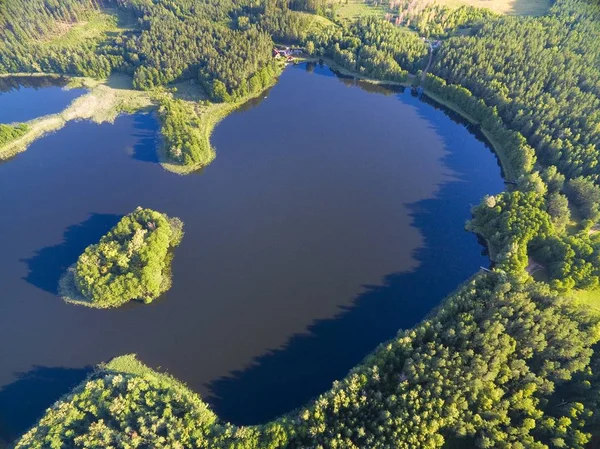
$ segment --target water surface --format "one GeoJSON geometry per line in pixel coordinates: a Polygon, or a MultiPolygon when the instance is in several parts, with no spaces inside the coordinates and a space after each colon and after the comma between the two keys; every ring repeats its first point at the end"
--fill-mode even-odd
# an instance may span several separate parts
{"type": "Polygon", "coordinates": [[[86,89],[65,89],[67,79],[57,78],[33,77],[22,77],[0,78],[0,123],[25,122],[45,115],[57,113],[63,110],[76,98],[84,93],[86,89]]]}
{"type": "Polygon", "coordinates": [[[153,367],[162,367],[200,392],[223,417],[237,423],[257,423],[293,408],[329,387],[379,343],[419,321],[435,304],[488,261],[474,235],[463,231],[470,207],[487,194],[504,189],[495,156],[459,122],[409,94],[380,89],[370,93],[353,80],[341,80],[325,67],[303,65],[286,70],[277,85],[262,99],[223,120],[212,137],[218,156],[203,172],[183,177],[164,172],[156,162],[157,121],[153,115],[139,114],[119,118],[114,125],[76,122],[40,140],[10,162],[0,166],[0,208],[5,212],[0,223],[0,342],[0,432],[9,440],[32,424],[43,409],[87,373],[91,365],[131,351],[153,367]],[[172,290],[150,305],[132,304],[114,311],[93,310],[66,304],[56,296],[57,279],[88,245],[95,242],[121,218],[139,205],[182,218],[186,234],[174,257],[172,290]]]}

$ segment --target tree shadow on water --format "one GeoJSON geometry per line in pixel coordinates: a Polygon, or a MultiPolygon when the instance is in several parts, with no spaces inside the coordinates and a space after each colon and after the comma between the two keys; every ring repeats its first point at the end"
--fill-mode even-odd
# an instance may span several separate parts
{"type": "Polygon", "coordinates": [[[91,214],[89,218],[82,223],[70,226],[65,231],[62,242],[58,245],[46,247],[37,251],[33,257],[24,261],[28,266],[29,272],[24,279],[31,284],[51,294],[57,294],[59,280],[69,266],[76,262],[78,258],[89,245],[95,243],[114,226],[118,223],[122,216],[113,214],[91,214]]]}
{"type": "Polygon", "coordinates": [[[79,383],[83,381],[92,371],[93,367],[75,368],[35,366],[31,371],[17,374],[18,380],[0,389],[0,439],[10,443],[18,438],[37,422],[39,418],[43,415],[45,410],[79,383]]]}
{"type": "Polygon", "coordinates": [[[159,162],[157,151],[159,143],[158,128],[158,121],[154,114],[150,113],[139,113],[134,115],[134,131],[133,136],[137,139],[131,151],[131,155],[134,160],[158,164],[159,162]]]}
{"type": "Polygon", "coordinates": [[[440,301],[477,270],[479,266],[488,264],[474,235],[462,230],[468,213],[468,204],[456,208],[456,198],[474,196],[467,182],[446,182],[436,197],[418,202],[409,206],[414,226],[421,230],[425,244],[412,254],[419,265],[413,271],[387,274],[379,285],[365,285],[361,294],[348,306],[342,307],[336,317],[315,321],[304,334],[295,335],[282,347],[257,357],[250,366],[214,381],[208,385],[211,395],[206,399],[222,419],[238,424],[255,424],[262,423],[302,405],[315,396],[327,390],[334,379],[341,379],[358,363],[379,344],[394,337],[399,329],[412,327],[427,315],[440,301]],[[454,230],[448,233],[442,226],[454,230]]]}

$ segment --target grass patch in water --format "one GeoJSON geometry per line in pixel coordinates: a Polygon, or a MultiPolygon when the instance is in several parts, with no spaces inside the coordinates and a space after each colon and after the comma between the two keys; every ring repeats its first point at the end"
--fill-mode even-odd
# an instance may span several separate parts
{"type": "Polygon", "coordinates": [[[0,146],[0,160],[6,160],[27,149],[33,142],[46,134],[60,129],[65,126],[68,122],[78,120],[89,120],[98,124],[106,122],[112,123],[122,113],[131,113],[152,107],[152,99],[148,92],[140,91],[130,88],[131,80],[128,76],[115,75],[104,81],[99,81],[87,78],[75,78],[70,81],[69,88],[83,87],[89,89],[89,92],[75,99],[66,109],[61,112],[34,119],[25,123],[28,129],[24,134],[0,146]]]}

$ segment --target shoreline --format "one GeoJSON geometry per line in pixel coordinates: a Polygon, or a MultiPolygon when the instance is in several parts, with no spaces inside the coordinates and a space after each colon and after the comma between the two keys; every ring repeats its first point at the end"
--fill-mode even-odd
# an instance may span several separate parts
{"type": "Polygon", "coordinates": [[[98,124],[107,122],[112,123],[121,113],[131,113],[150,109],[153,103],[148,92],[132,90],[127,88],[125,78],[118,75],[103,81],[94,80],[90,78],[70,78],[67,87],[74,88],[85,88],[89,91],[73,100],[70,105],[60,112],[40,117],[23,123],[30,128],[24,135],[5,144],[0,150],[0,161],[7,160],[26,150],[34,142],[45,135],[63,128],[69,121],[88,120],[98,124]]]}
{"type": "Polygon", "coordinates": [[[345,68],[341,66],[331,59],[327,57],[305,56],[300,56],[295,59],[296,64],[301,64],[311,62],[317,63],[321,62],[335,72],[344,76],[349,76],[372,84],[384,86],[407,87],[412,87],[414,84],[408,81],[416,76],[409,73],[408,76],[409,80],[403,82],[382,80],[368,77],[345,68]]]}
{"type": "MultiPolygon", "coordinates": [[[[157,91],[143,91],[130,88],[130,79],[125,75],[113,75],[106,80],[102,80],[49,73],[15,73],[13,74],[0,74],[0,78],[17,78],[22,77],[60,79],[68,80],[65,89],[84,88],[89,91],[75,99],[62,111],[33,119],[22,123],[30,127],[26,133],[0,147],[0,161],[6,161],[27,150],[30,145],[46,135],[61,129],[70,121],[89,120],[98,124],[107,122],[112,123],[120,114],[154,110],[157,108],[156,99],[157,91]]],[[[215,150],[210,141],[213,131],[222,120],[249,101],[259,97],[276,84],[285,67],[281,65],[278,73],[264,89],[231,103],[210,103],[198,116],[201,124],[198,129],[205,144],[216,154],[215,150]]],[[[158,143],[156,150],[158,161],[164,170],[180,175],[186,175],[201,170],[210,164],[199,164],[187,166],[170,162],[167,158],[165,144],[162,140],[158,143]]],[[[183,100],[197,108],[198,102],[183,100]]]]}
{"type": "MultiPolygon", "coordinates": [[[[234,102],[210,103],[200,114],[196,113],[200,121],[200,125],[198,130],[202,135],[202,139],[204,143],[215,155],[213,162],[217,155],[216,148],[212,147],[211,138],[212,134],[217,125],[229,115],[250,101],[259,97],[275,85],[278,81],[281,74],[286,67],[281,65],[279,71],[265,88],[258,92],[246,96],[241,99],[234,102]]],[[[160,140],[156,150],[159,163],[166,171],[180,175],[187,175],[205,168],[211,164],[197,164],[188,166],[174,163],[168,160],[166,152],[166,146],[161,132],[159,130],[160,140]]],[[[193,102],[188,100],[183,100],[196,106],[198,102],[193,102]]]]}
{"type": "Polygon", "coordinates": [[[444,100],[429,90],[423,87],[415,74],[409,73],[408,80],[404,82],[390,81],[386,81],[368,77],[344,68],[339,65],[329,58],[325,57],[302,56],[297,58],[297,63],[300,64],[310,62],[321,62],[335,72],[337,72],[343,76],[349,76],[368,83],[381,86],[404,87],[404,88],[421,87],[425,96],[438,105],[448,109],[462,117],[466,122],[479,128],[491,149],[496,155],[501,166],[504,180],[508,178],[514,178],[515,171],[508,161],[502,144],[496,140],[492,138],[490,132],[482,126],[480,122],[455,104],[444,100]]]}
{"type": "Polygon", "coordinates": [[[428,89],[422,88],[424,93],[429,99],[459,115],[470,124],[478,127],[480,132],[482,133],[490,147],[497,157],[502,170],[502,176],[503,180],[514,178],[515,171],[508,160],[502,144],[491,137],[490,132],[485,127],[481,126],[481,123],[458,106],[450,102],[443,100],[428,89]]]}
{"type": "MultiPolygon", "coordinates": [[[[133,113],[157,108],[151,92],[131,89],[127,75],[112,75],[109,79],[103,80],[50,73],[15,73],[13,74],[0,74],[0,78],[22,77],[68,79],[67,88],[86,88],[90,91],[77,98],[63,111],[33,119],[24,123],[30,127],[28,132],[0,148],[0,161],[5,161],[24,151],[38,139],[49,133],[59,130],[72,120],[90,120],[95,123],[113,122],[122,113],[133,113]]],[[[276,84],[285,67],[282,65],[279,72],[265,89],[231,103],[211,103],[198,116],[201,122],[199,130],[205,143],[216,153],[216,149],[211,145],[210,139],[216,126],[229,115],[249,101],[258,97],[276,84]]],[[[492,138],[488,130],[476,119],[456,105],[441,98],[427,89],[423,88],[423,94],[433,102],[459,115],[470,124],[478,127],[490,147],[497,157],[502,169],[504,179],[514,178],[514,170],[508,161],[502,144],[492,138]]],[[[409,81],[418,79],[414,74],[409,74],[409,78],[406,82],[384,81],[368,77],[344,68],[328,58],[303,56],[296,59],[298,64],[313,62],[322,62],[333,71],[343,76],[349,76],[376,85],[409,88],[419,85],[409,81]]],[[[181,175],[186,175],[205,168],[206,164],[187,166],[170,162],[167,158],[165,145],[161,138],[156,150],[159,163],[166,171],[181,175]]]]}

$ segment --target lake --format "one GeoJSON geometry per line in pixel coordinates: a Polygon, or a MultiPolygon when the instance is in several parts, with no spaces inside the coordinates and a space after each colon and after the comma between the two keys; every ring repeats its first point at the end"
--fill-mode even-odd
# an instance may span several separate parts
{"type": "MultiPolygon", "coordinates": [[[[471,208],[486,194],[504,190],[500,168],[491,150],[454,117],[410,94],[336,77],[326,66],[307,64],[287,68],[275,88],[225,119],[216,129],[212,139],[218,158],[202,172],[183,177],[164,171],[156,161],[157,119],[150,113],[118,117],[116,124],[69,123],[0,167],[0,283],[2,290],[0,305],[0,434],[9,441],[31,426],[46,408],[87,374],[93,365],[121,354],[136,352],[145,363],[166,370],[200,393],[223,418],[239,424],[258,423],[295,408],[326,389],[380,343],[418,322],[450,292],[489,261],[475,236],[463,230],[471,208]],[[131,304],[116,310],[95,310],[66,304],[56,294],[58,279],[88,245],[97,242],[119,219],[139,206],[152,208],[184,220],[186,235],[175,253],[172,289],[150,305],[131,304]]],[[[10,110],[24,92],[20,90],[11,96],[0,95],[0,110],[10,110]]]]}
{"type": "Polygon", "coordinates": [[[85,93],[85,89],[65,89],[68,80],[64,78],[53,78],[28,76],[5,78],[0,77],[0,123],[25,122],[45,115],[57,113],[63,110],[77,97],[85,93]]]}

